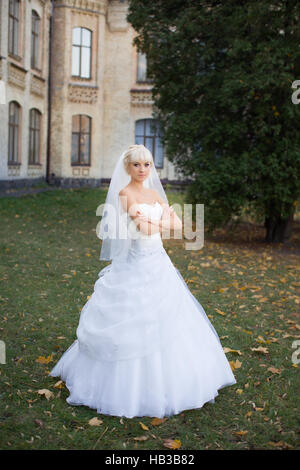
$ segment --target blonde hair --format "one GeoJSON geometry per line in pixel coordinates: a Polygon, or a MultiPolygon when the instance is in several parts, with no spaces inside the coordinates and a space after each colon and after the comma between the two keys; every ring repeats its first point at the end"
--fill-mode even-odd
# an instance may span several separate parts
{"type": "Polygon", "coordinates": [[[151,163],[151,167],[153,163],[153,158],[152,154],[144,145],[140,144],[135,144],[130,146],[129,147],[124,156],[123,162],[124,164],[125,170],[128,171],[129,164],[132,162],[138,162],[140,161],[147,162],[151,163]]]}

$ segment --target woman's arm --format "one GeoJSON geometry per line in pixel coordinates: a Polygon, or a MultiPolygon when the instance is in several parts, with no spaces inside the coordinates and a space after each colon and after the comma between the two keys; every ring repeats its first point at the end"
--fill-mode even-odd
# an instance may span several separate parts
{"type": "Polygon", "coordinates": [[[150,220],[140,211],[139,206],[135,201],[132,196],[128,194],[122,190],[119,194],[121,197],[121,203],[124,210],[125,210],[141,232],[147,235],[152,235],[152,234],[160,232],[160,228],[152,224],[150,220]]]}
{"type": "Polygon", "coordinates": [[[169,206],[166,204],[164,204],[164,210],[163,215],[161,219],[157,221],[155,220],[150,221],[152,224],[158,226],[161,232],[165,231],[174,230],[181,230],[182,228],[182,223],[181,221],[174,210],[173,207],[169,206]]]}
{"type": "Polygon", "coordinates": [[[173,208],[168,205],[162,199],[159,194],[154,191],[154,195],[163,208],[163,212],[161,220],[149,218],[142,214],[140,210],[138,205],[132,197],[122,190],[119,194],[121,196],[121,202],[125,211],[129,214],[131,218],[135,223],[141,232],[147,235],[152,235],[159,232],[161,233],[166,232],[182,229],[182,223],[173,208]]]}
{"type": "MultiPolygon", "coordinates": [[[[170,231],[182,230],[182,223],[180,219],[177,215],[173,207],[168,205],[154,189],[154,195],[163,208],[163,212],[162,217],[158,224],[160,228],[161,233],[164,231],[170,231]]],[[[155,220],[151,223],[155,224],[155,220]]]]}

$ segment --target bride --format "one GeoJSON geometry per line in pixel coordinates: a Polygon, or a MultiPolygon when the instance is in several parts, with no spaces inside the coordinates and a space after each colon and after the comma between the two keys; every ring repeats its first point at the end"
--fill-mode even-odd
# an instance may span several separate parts
{"type": "Polygon", "coordinates": [[[151,152],[143,145],[132,145],[120,156],[112,176],[105,203],[99,231],[102,242],[100,259],[112,261],[99,272],[92,294],[82,309],[76,333],[78,337],[63,354],[49,375],[61,377],[70,393],[66,401],[71,405],[85,405],[103,414],[130,418],[138,416],[161,417],[177,414],[183,410],[200,408],[207,402],[214,403],[219,389],[237,383],[217,333],[201,305],[192,294],[180,273],[175,267],[164,248],[161,235],[183,229],[181,221],[169,203],[155,168],[151,152]]]}

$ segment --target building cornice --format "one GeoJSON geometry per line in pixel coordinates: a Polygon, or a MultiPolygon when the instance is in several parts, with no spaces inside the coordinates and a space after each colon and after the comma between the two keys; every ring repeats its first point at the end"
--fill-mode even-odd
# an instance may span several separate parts
{"type": "Polygon", "coordinates": [[[54,8],[71,8],[79,10],[88,13],[102,14],[106,14],[107,4],[107,0],[54,0],[54,8]]]}

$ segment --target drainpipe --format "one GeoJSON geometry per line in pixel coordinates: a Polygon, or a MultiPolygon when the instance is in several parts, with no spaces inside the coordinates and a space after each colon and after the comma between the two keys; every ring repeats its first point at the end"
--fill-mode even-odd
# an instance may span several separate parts
{"type": "Polygon", "coordinates": [[[51,13],[49,29],[49,49],[48,72],[48,115],[47,138],[47,146],[46,169],[46,182],[51,185],[50,170],[50,153],[51,149],[50,145],[51,129],[51,94],[52,82],[51,78],[52,64],[52,46],[53,24],[54,2],[54,0],[51,0],[51,13]]]}

